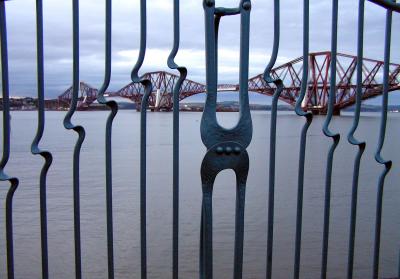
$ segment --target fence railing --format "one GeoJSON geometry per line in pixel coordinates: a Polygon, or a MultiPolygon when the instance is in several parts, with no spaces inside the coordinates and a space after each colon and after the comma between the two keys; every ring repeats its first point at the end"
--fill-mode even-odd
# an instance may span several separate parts
{"type": "MultiPolygon", "coordinates": [[[[236,8],[217,7],[214,0],[203,0],[205,18],[206,86],[207,97],[201,123],[201,138],[207,149],[201,168],[202,192],[202,215],[201,220],[199,278],[213,278],[213,234],[212,221],[213,211],[212,202],[213,184],[218,173],[226,169],[233,169],[237,178],[236,195],[235,240],[233,278],[242,278],[243,266],[244,215],[246,182],[249,169],[249,158],[246,150],[252,139],[252,122],[249,105],[248,88],[251,0],[242,0],[236,8]],[[240,76],[239,85],[240,117],[236,126],[226,130],[218,124],[216,114],[218,78],[218,41],[219,23],[226,16],[240,16],[240,76]]],[[[47,215],[47,173],[52,164],[52,154],[39,148],[45,127],[43,31],[43,0],[36,0],[37,46],[37,80],[38,120],[37,132],[31,147],[32,154],[43,156],[44,161],[40,175],[40,222],[42,278],[49,278],[49,269],[47,215]]],[[[9,279],[14,279],[13,226],[13,197],[20,180],[4,171],[10,156],[10,120],[8,54],[6,19],[6,1],[0,1],[0,19],[3,119],[3,154],[0,164],[0,180],[10,182],[4,210],[5,215],[7,274],[9,279]]],[[[393,12],[400,12],[400,4],[389,0],[368,0],[386,9],[386,18],[381,123],[375,159],[383,168],[378,184],[374,239],[373,271],[372,278],[379,278],[383,198],[385,178],[392,166],[392,162],[384,158],[381,153],[385,140],[388,106],[390,52],[393,12]]],[[[82,263],[80,219],[80,164],[81,146],[85,139],[85,128],[71,122],[76,109],[79,95],[79,0],[73,0],[73,82],[70,108],[64,119],[64,127],[77,133],[78,138],[73,152],[73,197],[75,278],[82,278],[82,263]]],[[[112,22],[112,0],[105,0],[106,12],[104,82],[97,96],[98,102],[110,108],[105,130],[105,157],[108,278],[114,278],[114,258],[112,176],[112,135],[113,121],[118,111],[118,102],[104,98],[110,83],[111,72],[112,22]]],[[[148,99],[152,92],[152,82],[139,75],[146,53],[147,25],[146,0],[140,0],[140,44],[138,60],[131,73],[133,83],[140,83],[145,89],[141,100],[140,121],[140,250],[141,278],[147,278],[146,200],[147,156],[146,147],[148,99]]],[[[280,0],[274,0],[274,39],[272,55],[263,75],[265,82],[276,85],[271,111],[269,159],[269,180],[266,273],[265,278],[272,278],[274,238],[274,227],[277,120],[278,101],[283,87],[282,80],[273,78],[271,71],[278,57],[280,34],[280,0]]],[[[178,70],[180,75],[173,88],[173,167],[172,274],[173,278],[179,278],[179,173],[180,163],[179,126],[179,92],[188,70],[174,61],[179,51],[180,35],[180,17],[179,0],[174,0],[174,35],[173,48],[167,62],[171,69],[178,70]]],[[[307,138],[313,116],[311,112],[304,111],[302,104],[306,96],[309,67],[309,59],[303,59],[302,84],[294,112],[305,119],[300,138],[297,190],[296,220],[293,277],[300,278],[302,242],[303,200],[307,138]]],[[[357,215],[357,207],[360,166],[366,143],[355,136],[359,124],[361,108],[363,64],[357,63],[356,70],[357,84],[355,108],[352,127],[347,137],[348,142],[358,148],[354,161],[348,245],[347,278],[353,278],[357,215]]],[[[321,278],[327,278],[328,248],[330,232],[330,219],[333,160],[340,136],[331,126],[335,102],[336,86],[330,86],[328,109],[322,132],[332,140],[326,161],[323,234],[321,258],[321,278]]],[[[336,73],[338,12],[338,0],[332,0],[331,60],[329,72],[336,73]]],[[[357,61],[362,61],[364,41],[364,0],[359,0],[358,25],[357,61]]],[[[309,57],[309,0],[303,0],[303,58],[309,57]]],[[[330,85],[336,84],[336,74],[330,75],[330,85]]]]}

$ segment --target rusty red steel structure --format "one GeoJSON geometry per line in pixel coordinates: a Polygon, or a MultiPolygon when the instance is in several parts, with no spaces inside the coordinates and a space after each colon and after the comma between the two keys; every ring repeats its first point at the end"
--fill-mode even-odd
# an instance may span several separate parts
{"type": "MultiPolygon", "coordinates": [[[[317,114],[320,113],[326,113],[330,89],[330,76],[331,52],[319,52],[317,53],[310,53],[309,58],[310,71],[308,85],[308,90],[302,106],[306,110],[310,110],[317,114]]],[[[337,74],[336,95],[334,109],[337,114],[342,109],[355,104],[356,88],[355,72],[357,63],[357,57],[350,55],[338,53],[337,58],[337,74]]],[[[283,80],[284,88],[279,99],[293,106],[294,106],[300,93],[302,70],[302,64],[303,58],[301,57],[277,67],[270,72],[274,77],[283,80]]],[[[382,74],[384,62],[376,60],[363,58],[363,100],[375,97],[381,95],[383,88],[381,74],[382,74]]],[[[263,78],[263,74],[254,77],[249,80],[249,91],[256,92],[270,96],[274,95],[275,87],[266,83],[263,78]]],[[[389,91],[400,90],[400,65],[391,63],[390,66],[389,91]]]]}
{"type": "MultiPolygon", "coordinates": [[[[309,61],[310,69],[307,94],[303,102],[303,108],[317,114],[323,114],[327,112],[327,106],[330,88],[330,71],[331,55],[330,51],[309,53],[309,61]]],[[[335,112],[338,113],[342,109],[355,104],[356,88],[355,71],[358,57],[339,53],[337,57],[337,77],[335,105],[335,112]]],[[[274,78],[278,78],[283,81],[284,87],[280,100],[294,106],[300,93],[303,56],[272,69],[271,73],[274,78]]],[[[145,73],[144,78],[152,80],[153,92],[149,100],[150,109],[161,110],[172,110],[173,105],[172,98],[172,91],[175,83],[179,77],[174,74],[162,71],[145,73]]],[[[383,87],[382,82],[383,61],[363,58],[363,100],[381,95],[383,87]]],[[[129,99],[136,103],[139,108],[144,90],[140,84],[130,83],[118,91],[107,93],[111,97],[121,97],[129,99]]],[[[249,92],[255,92],[263,95],[272,96],[276,89],[274,85],[264,82],[263,73],[249,79],[249,92]]],[[[87,109],[96,99],[98,90],[81,81],[80,88],[81,95],[79,99],[78,108],[82,110],[87,109]]],[[[185,80],[180,91],[180,101],[191,96],[205,92],[205,85],[191,80],[185,80]]],[[[390,67],[390,91],[400,90],[400,65],[392,63],[390,67]]],[[[57,98],[64,106],[70,104],[72,87],[57,98]]],[[[230,84],[219,84],[218,91],[238,91],[239,86],[230,84]]]]}
{"type": "MultiPolygon", "coordinates": [[[[98,92],[98,90],[84,82],[80,82],[80,91],[81,95],[78,101],[77,107],[82,110],[86,109],[87,108],[96,100],[98,92]]],[[[72,98],[73,91],[73,87],[71,86],[62,94],[58,97],[59,105],[60,106],[69,106],[70,103],[72,98]]]]}
{"type": "MultiPolygon", "coordinates": [[[[149,106],[152,108],[156,108],[157,94],[159,94],[160,98],[159,103],[161,104],[158,109],[168,110],[172,110],[173,105],[172,98],[172,93],[174,85],[177,81],[179,77],[177,75],[162,71],[156,72],[151,72],[144,74],[143,79],[149,79],[152,83],[153,89],[153,93],[149,99],[149,106]]],[[[140,106],[144,89],[141,84],[131,83],[114,93],[109,93],[109,96],[114,97],[116,96],[130,99],[136,103],[138,108],[140,106]]],[[[183,83],[181,87],[180,94],[180,101],[193,95],[205,92],[205,85],[187,79],[183,83]]]]}

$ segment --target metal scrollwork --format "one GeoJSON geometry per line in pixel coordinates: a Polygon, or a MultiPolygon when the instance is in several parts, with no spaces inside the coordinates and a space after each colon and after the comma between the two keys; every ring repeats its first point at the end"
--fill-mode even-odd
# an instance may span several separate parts
{"type": "Polygon", "coordinates": [[[234,261],[234,278],[242,278],[243,250],[244,222],[245,192],[247,178],[249,167],[249,158],[246,149],[252,140],[252,123],[249,105],[248,88],[249,54],[249,37],[251,1],[242,0],[237,8],[231,8],[215,7],[215,0],[204,0],[203,4],[205,15],[206,61],[206,85],[207,97],[201,123],[201,138],[208,150],[202,162],[201,173],[203,197],[202,202],[202,214],[200,244],[200,278],[212,279],[212,196],[214,181],[219,172],[226,169],[232,169],[236,175],[236,213],[234,261]],[[240,15],[241,19],[240,66],[239,89],[240,115],[237,125],[229,130],[219,125],[216,117],[218,74],[218,33],[219,23],[222,16],[240,15]]]}

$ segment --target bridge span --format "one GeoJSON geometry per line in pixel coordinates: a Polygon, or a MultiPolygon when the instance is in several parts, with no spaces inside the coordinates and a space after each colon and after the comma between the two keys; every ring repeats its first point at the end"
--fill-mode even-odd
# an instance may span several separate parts
{"type": "MultiPolygon", "coordinates": [[[[307,93],[302,105],[305,110],[309,110],[316,114],[323,114],[327,112],[328,97],[330,90],[330,71],[331,55],[330,51],[310,53],[308,58],[310,67],[307,93]]],[[[337,58],[337,76],[335,110],[336,114],[342,109],[354,104],[356,93],[356,73],[357,57],[352,55],[338,53],[337,58]]],[[[279,98],[282,101],[294,106],[300,93],[303,61],[303,56],[272,69],[271,73],[274,78],[282,80],[284,88],[279,98]]],[[[169,72],[160,71],[146,73],[143,77],[150,80],[153,86],[153,92],[149,100],[149,107],[156,110],[172,110],[173,106],[172,97],[173,88],[179,77],[169,72]]],[[[363,68],[362,99],[364,100],[381,95],[383,87],[382,76],[384,61],[363,58],[363,68]]],[[[143,94],[143,88],[141,84],[131,83],[117,91],[107,93],[111,97],[121,97],[129,99],[136,103],[140,107],[143,94]]],[[[249,79],[248,86],[249,92],[255,92],[263,95],[272,96],[276,90],[275,85],[266,83],[262,73],[249,79]]],[[[80,86],[80,96],[77,109],[86,110],[96,99],[98,90],[81,81],[80,86]]],[[[197,94],[206,92],[206,85],[190,80],[185,80],[180,90],[179,101],[197,94]]],[[[400,64],[390,63],[389,85],[390,91],[400,90],[400,64]]],[[[57,98],[59,103],[69,107],[72,96],[72,86],[57,98]]],[[[240,86],[229,84],[219,84],[217,91],[238,91],[240,86]]]]}

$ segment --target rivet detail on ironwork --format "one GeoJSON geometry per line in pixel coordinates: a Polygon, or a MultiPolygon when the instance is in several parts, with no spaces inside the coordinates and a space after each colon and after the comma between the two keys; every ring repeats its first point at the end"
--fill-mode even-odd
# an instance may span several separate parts
{"type": "Polygon", "coordinates": [[[241,148],[237,146],[237,147],[234,148],[234,153],[238,155],[239,154],[241,153],[241,148]]]}
{"type": "Polygon", "coordinates": [[[232,152],[233,151],[231,147],[229,146],[228,145],[225,149],[225,153],[226,155],[230,155],[232,152]]]}
{"type": "Polygon", "coordinates": [[[224,152],[224,148],[220,146],[216,148],[216,153],[220,155],[222,155],[224,152]]]}

